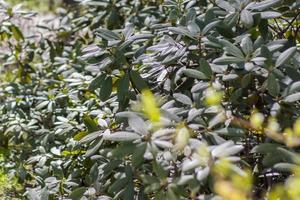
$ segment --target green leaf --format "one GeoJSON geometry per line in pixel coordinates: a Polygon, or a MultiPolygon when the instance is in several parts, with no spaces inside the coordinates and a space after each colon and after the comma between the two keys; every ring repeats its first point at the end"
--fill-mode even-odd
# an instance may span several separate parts
{"type": "Polygon", "coordinates": [[[239,128],[224,128],[216,130],[214,132],[221,135],[232,137],[243,137],[245,135],[245,131],[243,129],[239,128]]]}
{"type": "Polygon", "coordinates": [[[127,185],[128,181],[127,177],[123,178],[114,180],[116,181],[112,184],[110,184],[110,186],[108,190],[108,192],[113,193],[117,193],[119,192],[127,185]]]}
{"type": "Polygon", "coordinates": [[[148,88],[148,87],[145,81],[144,80],[137,71],[133,70],[131,70],[130,73],[130,79],[135,88],[139,90],[141,92],[143,90],[148,88]]]}
{"type": "MultiPolygon", "coordinates": [[[[181,48],[180,50],[179,48],[175,54],[169,54],[162,62],[162,64],[167,65],[169,65],[173,63],[177,63],[175,62],[182,57],[186,51],[186,48],[181,48]]],[[[173,47],[174,50],[178,48],[173,47]]]]}
{"type": "Polygon", "coordinates": [[[131,41],[144,40],[153,38],[155,36],[152,34],[137,34],[139,35],[134,35],[127,39],[131,41]]]}
{"type": "Polygon", "coordinates": [[[297,81],[293,83],[288,86],[285,91],[286,94],[291,94],[296,92],[300,92],[300,81],[297,81]]]}
{"type": "Polygon", "coordinates": [[[94,79],[92,81],[89,86],[88,90],[93,91],[96,89],[101,87],[104,80],[105,80],[106,74],[102,74],[98,76],[94,79]]]}
{"type": "Polygon", "coordinates": [[[246,74],[245,77],[244,75],[241,81],[241,87],[243,88],[247,88],[251,83],[253,79],[252,78],[252,74],[248,73],[250,74],[246,74]]]}
{"type": "Polygon", "coordinates": [[[244,59],[243,59],[236,57],[235,57],[224,56],[220,57],[214,60],[213,63],[221,65],[226,65],[236,63],[240,63],[244,62],[244,59]]]}
{"type": "Polygon", "coordinates": [[[117,40],[121,40],[120,39],[119,35],[115,33],[112,31],[105,29],[97,29],[99,30],[98,35],[102,38],[109,41],[117,40]]]}
{"type": "Polygon", "coordinates": [[[198,70],[192,69],[186,69],[182,71],[184,72],[183,73],[187,76],[193,78],[199,79],[201,80],[205,80],[209,78],[202,72],[198,70]]]}
{"type": "Polygon", "coordinates": [[[108,100],[111,94],[112,90],[112,77],[108,76],[109,77],[106,77],[100,90],[100,92],[99,96],[100,100],[104,101],[108,100]]]}
{"type": "Polygon", "coordinates": [[[294,56],[297,50],[297,47],[292,47],[288,49],[281,53],[279,57],[277,58],[276,62],[275,67],[278,67],[284,64],[294,56]]]}
{"type": "Polygon", "coordinates": [[[135,144],[131,142],[124,142],[122,143],[118,146],[114,148],[111,152],[114,158],[124,158],[126,156],[133,154],[133,153],[135,150],[135,144]]]}
{"type": "Polygon", "coordinates": [[[175,93],[174,95],[173,93],[173,96],[175,99],[176,100],[179,102],[180,102],[186,105],[192,105],[192,100],[187,96],[183,94],[179,93],[175,93]]]}
{"type": "Polygon", "coordinates": [[[222,0],[218,0],[217,2],[216,0],[216,4],[220,7],[224,9],[228,12],[234,12],[235,10],[235,9],[232,4],[226,1],[222,0]]]}
{"type": "Polygon", "coordinates": [[[260,14],[262,19],[269,19],[276,18],[281,16],[281,13],[272,11],[264,11],[266,12],[261,12],[260,14]]]}
{"type": "Polygon", "coordinates": [[[253,43],[251,39],[249,38],[251,37],[246,36],[248,37],[243,38],[241,42],[241,47],[243,51],[245,54],[246,55],[250,55],[252,53],[253,49],[253,43]]]}
{"type": "Polygon", "coordinates": [[[212,77],[213,73],[211,67],[207,61],[205,59],[201,58],[199,60],[200,70],[204,73],[206,77],[212,77]]]}
{"type": "Polygon", "coordinates": [[[281,146],[282,145],[277,144],[267,143],[261,143],[263,144],[256,145],[251,151],[251,153],[258,153],[265,154],[273,152],[277,150],[277,148],[281,146]]]}
{"type": "Polygon", "coordinates": [[[91,181],[94,182],[98,179],[99,172],[98,168],[98,164],[96,162],[91,168],[89,174],[90,178],[91,176],[91,181]]]}
{"type": "Polygon", "coordinates": [[[233,12],[235,13],[231,13],[226,16],[223,22],[229,27],[227,28],[232,28],[236,26],[240,17],[240,14],[237,12],[233,12]]]}
{"type": "Polygon", "coordinates": [[[83,196],[84,192],[85,194],[86,188],[84,187],[80,187],[72,191],[70,195],[69,194],[69,198],[71,198],[73,200],[80,200],[83,196]]]}
{"type": "Polygon", "coordinates": [[[223,45],[224,49],[228,54],[238,58],[240,59],[244,59],[244,56],[242,52],[238,47],[226,40],[222,39],[218,41],[223,45]]]}
{"type": "Polygon", "coordinates": [[[218,33],[227,38],[231,38],[234,37],[235,34],[234,33],[232,29],[229,25],[222,21],[216,26],[218,33]]]}
{"type": "Polygon", "coordinates": [[[267,87],[268,91],[271,96],[276,97],[279,95],[280,90],[280,86],[278,82],[273,73],[269,74],[267,81],[267,87]]]}
{"type": "Polygon", "coordinates": [[[94,132],[99,130],[98,124],[89,116],[90,115],[85,114],[83,116],[83,121],[88,130],[89,133],[94,132]]]}
{"type": "Polygon", "coordinates": [[[189,23],[187,27],[190,32],[194,35],[198,34],[199,32],[200,34],[200,29],[198,25],[193,21],[190,23],[189,23]]]}
{"type": "Polygon", "coordinates": [[[14,25],[11,26],[11,30],[12,32],[14,37],[17,41],[24,40],[24,37],[22,33],[18,27],[14,25]]]}
{"type": "Polygon", "coordinates": [[[143,135],[147,135],[148,134],[147,127],[146,123],[143,120],[143,119],[137,116],[133,116],[135,117],[131,117],[128,119],[128,123],[131,128],[136,132],[143,135]]]}
{"type": "Polygon", "coordinates": [[[300,93],[294,93],[296,94],[292,94],[287,96],[283,99],[284,102],[291,103],[295,102],[300,100],[300,93]]]}
{"type": "Polygon", "coordinates": [[[180,35],[186,36],[192,39],[197,39],[191,34],[190,33],[190,32],[182,27],[169,27],[168,29],[173,32],[180,35]]]}
{"type": "Polygon", "coordinates": [[[261,34],[262,38],[267,39],[269,32],[269,28],[268,26],[269,24],[267,19],[261,19],[258,26],[260,34],[261,34]]]}
{"type": "Polygon", "coordinates": [[[241,103],[237,100],[242,96],[243,90],[244,89],[240,88],[236,90],[231,94],[230,98],[230,102],[231,101],[234,103],[241,103]]]}
{"type": "Polygon", "coordinates": [[[43,200],[48,200],[49,198],[49,192],[47,186],[45,186],[41,191],[40,195],[40,199],[43,200]]]}
{"type": "Polygon", "coordinates": [[[132,165],[135,167],[137,167],[143,163],[144,159],[144,155],[146,151],[147,147],[147,143],[142,143],[138,145],[132,156],[132,165]]]}
{"type": "Polygon", "coordinates": [[[284,172],[292,172],[294,168],[298,166],[297,165],[289,163],[278,163],[274,165],[274,169],[284,172]]]}
{"type": "Polygon", "coordinates": [[[248,28],[252,27],[254,22],[251,12],[245,9],[241,11],[241,15],[240,18],[242,23],[248,28]]]}
{"type": "Polygon", "coordinates": [[[98,151],[101,146],[103,142],[103,139],[101,138],[97,138],[99,139],[94,140],[89,147],[85,154],[86,157],[89,157],[93,155],[98,151]]]}
{"type": "Polygon", "coordinates": [[[106,140],[115,141],[131,141],[136,140],[141,138],[141,136],[139,134],[131,132],[124,131],[121,131],[113,133],[106,135],[105,135],[102,137],[106,140]]]}
{"type": "Polygon", "coordinates": [[[49,101],[44,101],[42,102],[35,107],[36,110],[40,110],[46,107],[49,103],[49,101]]]}
{"type": "Polygon", "coordinates": [[[102,131],[98,131],[91,133],[83,137],[80,141],[81,144],[90,142],[94,140],[102,135],[102,131]]]}
{"type": "Polygon", "coordinates": [[[135,190],[133,179],[132,168],[128,165],[126,165],[125,172],[126,172],[126,176],[128,180],[128,183],[127,183],[123,193],[124,199],[134,199],[135,192],[134,188],[135,190]]]}
{"type": "Polygon", "coordinates": [[[222,80],[225,81],[232,81],[238,78],[239,76],[236,74],[225,74],[222,76],[222,80]]]}
{"type": "Polygon", "coordinates": [[[246,7],[249,9],[253,9],[263,11],[261,10],[265,10],[272,7],[273,6],[274,6],[280,2],[282,1],[280,0],[264,0],[266,1],[256,2],[253,4],[248,4],[250,5],[246,7]]]}
{"type": "Polygon", "coordinates": [[[160,180],[167,178],[167,172],[160,164],[155,161],[153,161],[153,165],[151,166],[153,166],[153,170],[159,179],[162,179],[160,180]]]}
{"type": "Polygon", "coordinates": [[[38,195],[33,189],[29,189],[26,195],[26,197],[30,200],[40,200],[39,196],[38,195]]]}
{"type": "Polygon", "coordinates": [[[207,33],[215,27],[221,22],[219,21],[214,21],[208,24],[203,28],[202,33],[203,35],[207,35],[205,34],[207,33]]]}
{"type": "Polygon", "coordinates": [[[290,66],[292,67],[285,67],[285,71],[286,75],[294,81],[300,81],[300,73],[296,67],[295,69],[293,65],[290,66]]]}
{"type": "Polygon", "coordinates": [[[77,133],[73,138],[74,140],[79,141],[87,135],[88,134],[84,131],[81,131],[77,133]]]}
{"type": "Polygon", "coordinates": [[[281,147],[277,147],[279,148],[277,149],[286,162],[292,162],[297,161],[299,157],[298,158],[298,154],[295,151],[289,150],[285,148],[281,147]]]}
{"type": "Polygon", "coordinates": [[[128,96],[129,88],[129,74],[127,73],[118,81],[117,90],[117,95],[119,103],[121,103],[121,104],[125,101],[127,96],[128,96]]]}
{"type": "Polygon", "coordinates": [[[272,153],[266,154],[263,159],[262,162],[263,166],[266,167],[272,167],[277,163],[281,162],[282,159],[280,154],[278,153],[274,153],[273,151],[272,153]]]}

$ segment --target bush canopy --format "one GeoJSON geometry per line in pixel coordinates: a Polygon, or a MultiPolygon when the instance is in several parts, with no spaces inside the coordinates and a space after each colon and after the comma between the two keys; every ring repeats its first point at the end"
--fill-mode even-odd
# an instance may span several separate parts
{"type": "Polygon", "coordinates": [[[195,199],[228,200],[267,199],[296,200],[300,198],[300,51],[300,0],[295,0],[141,0],[76,0],[63,8],[57,9],[54,20],[40,22],[41,14],[23,10],[20,6],[0,2],[0,64],[0,191],[3,199],[50,200],[54,199],[91,200],[123,199],[128,200],[174,200],[195,199]],[[21,21],[38,21],[25,31],[21,21]]]}

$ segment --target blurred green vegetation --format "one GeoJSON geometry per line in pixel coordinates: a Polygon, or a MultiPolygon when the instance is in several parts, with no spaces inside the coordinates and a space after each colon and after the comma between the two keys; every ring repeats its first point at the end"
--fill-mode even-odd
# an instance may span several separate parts
{"type": "Polygon", "coordinates": [[[31,10],[42,12],[50,12],[60,5],[61,5],[61,0],[6,0],[9,4],[13,6],[18,4],[22,4],[24,8],[31,10]]]}

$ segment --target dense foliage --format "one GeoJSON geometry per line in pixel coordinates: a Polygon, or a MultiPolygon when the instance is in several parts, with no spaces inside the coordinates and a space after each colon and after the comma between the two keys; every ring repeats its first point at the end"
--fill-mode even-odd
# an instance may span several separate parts
{"type": "Polygon", "coordinates": [[[31,18],[34,14],[1,2],[1,15],[0,38],[1,43],[0,128],[1,175],[0,188],[3,198],[42,200],[51,199],[152,199],[228,199],[232,200],[255,199],[300,199],[300,158],[298,154],[300,143],[300,55],[299,51],[300,33],[300,0],[266,0],[260,1],[238,0],[78,0],[71,6],[57,11],[58,27],[41,23],[33,34],[24,33],[17,22],[22,18],[31,18]]]}

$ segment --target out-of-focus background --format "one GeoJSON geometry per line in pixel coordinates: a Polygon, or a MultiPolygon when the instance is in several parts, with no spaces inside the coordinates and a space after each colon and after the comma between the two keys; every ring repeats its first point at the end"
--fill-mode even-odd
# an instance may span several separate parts
{"type": "Polygon", "coordinates": [[[74,4],[74,0],[7,0],[6,2],[10,3],[12,5],[22,4],[24,8],[41,12],[54,12],[56,7],[63,6],[67,6],[72,4],[73,2],[74,4]]]}

